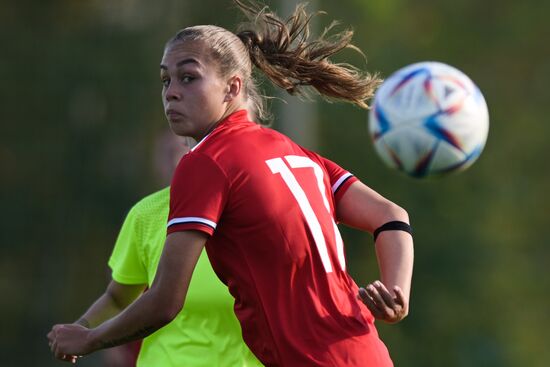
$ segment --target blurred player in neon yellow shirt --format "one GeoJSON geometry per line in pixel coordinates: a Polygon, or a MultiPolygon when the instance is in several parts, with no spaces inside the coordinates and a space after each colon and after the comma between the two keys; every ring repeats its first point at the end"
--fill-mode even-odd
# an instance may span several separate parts
{"type": "MultiPolygon", "coordinates": [[[[137,361],[137,367],[195,366],[227,366],[235,367],[262,366],[245,345],[242,339],[240,326],[233,312],[233,300],[226,287],[219,281],[212,268],[204,249],[195,269],[186,298],[184,308],[172,322],[143,340],[137,361]]],[[[77,322],[87,327],[94,327],[119,313],[138,297],[153,282],[166,235],[166,225],[169,207],[170,191],[168,187],[141,199],[129,212],[122,227],[108,264],[112,270],[112,279],[106,290],[77,322]]],[[[183,146],[166,150],[179,158],[189,148],[186,140],[183,146]]],[[[164,143],[162,149],[170,148],[171,140],[179,138],[171,137],[164,143]]]]}

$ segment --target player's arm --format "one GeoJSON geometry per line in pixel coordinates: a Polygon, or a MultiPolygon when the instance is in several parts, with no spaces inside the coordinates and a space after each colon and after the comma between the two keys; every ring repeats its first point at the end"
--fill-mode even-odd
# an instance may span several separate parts
{"type": "MultiPolygon", "coordinates": [[[[381,279],[360,289],[360,297],[369,308],[375,317],[390,322],[398,322],[408,314],[413,265],[413,242],[412,237],[409,233],[398,230],[380,232],[375,244],[381,279]]],[[[338,219],[343,223],[352,227],[371,232],[388,222],[397,221],[409,223],[409,217],[405,210],[382,196],[359,181],[355,181],[347,190],[336,204],[336,211],[338,219]]]]}
{"type": "Polygon", "coordinates": [[[140,297],[117,316],[93,329],[87,329],[81,326],[73,324],[65,325],[56,325],[48,335],[52,346],[52,350],[57,358],[63,359],[67,356],[85,355],[99,349],[111,347],[129,342],[149,335],[171,321],[182,308],[193,271],[208,236],[204,233],[197,231],[172,232],[167,237],[154,282],[149,290],[140,297]]]}
{"type": "Polygon", "coordinates": [[[95,327],[118,314],[137,298],[146,289],[146,284],[125,284],[119,283],[115,280],[111,280],[105,291],[88,309],[75,323],[90,328],[95,327]]]}

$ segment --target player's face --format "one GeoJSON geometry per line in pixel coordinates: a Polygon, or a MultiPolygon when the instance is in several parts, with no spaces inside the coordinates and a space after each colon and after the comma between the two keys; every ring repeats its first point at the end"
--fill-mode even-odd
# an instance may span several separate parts
{"type": "Polygon", "coordinates": [[[168,46],[165,51],[161,62],[160,73],[162,84],[162,97],[165,114],[174,133],[181,136],[190,136],[199,141],[224,117],[227,110],[227,99],[228,85],[226,80],[219,75],[218,66],[216,62],[212,60],[203,42],[197,41],[180,41],[168,46]]]}

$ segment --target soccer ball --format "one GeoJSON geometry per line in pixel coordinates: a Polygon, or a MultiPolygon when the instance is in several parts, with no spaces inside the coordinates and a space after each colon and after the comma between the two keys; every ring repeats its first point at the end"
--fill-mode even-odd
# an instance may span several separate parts
{"type": "Polygon", "coordinates": [[[439,62],[421,62],[404,67],[393,74],[380,86],[375,95],[373,106],[369,113],[369,131],[376,151],[386,165],[400,170],[414,177],[428,177],[463,170],[473,164],[484,148],[488,133],[489,121],[487,105],[480,90],[464,73],[453,67],[439,62]]]}

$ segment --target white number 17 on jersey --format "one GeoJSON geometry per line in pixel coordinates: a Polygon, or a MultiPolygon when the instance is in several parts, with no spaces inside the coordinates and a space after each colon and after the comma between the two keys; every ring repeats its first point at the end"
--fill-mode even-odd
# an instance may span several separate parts
{"type": "Polygon", "coordinates": [[[313,237],[318,251],[326,272],[328,273],[333,271],[332,265],[329,256],[326,241],[319,221],[312,208],[305,191],[297,180],[291,169],[310,169],[315,176],[318,188],[323,199],[325,207],[331,219],[334,229],[336,248],[341,269],[345,271],[345,259],[344,255],[343,242],[336,224],[332,218],[328,199],[326,195],[325,187],[323,179],[323,171],[319,165],[308,157],[289,155],[282,158],[276,158],[265,161],[273,174],[280,174],[296,200],[305,218],[313,237]],[[289,164],[287,165],[284,160],[289,164]]]}

